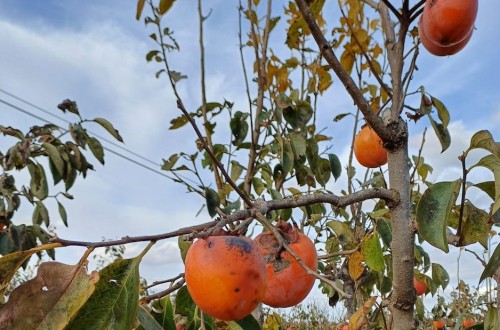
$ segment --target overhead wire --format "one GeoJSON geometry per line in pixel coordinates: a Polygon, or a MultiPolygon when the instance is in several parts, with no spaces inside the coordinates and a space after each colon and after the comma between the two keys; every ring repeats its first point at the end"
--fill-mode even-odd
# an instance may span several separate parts
{"type": "MultiPolygon", "coordinates": [[[[45,123],[57,126],[62,132],[66,133],[70,132],[68,130],[46,119],[27,110],[13,104],[1,98],[0,99],[0,103],[4,104],[12,109],[20,112],[32,117],[45,123]]],[[[104,150],[117,156],[123,159],[133,163],[156,174],[160,175],[169,179],[172,180],[173,178],[160,171],[153,168],[129,157],[107,147],[103,146],[104,150]]],[[[124,150],[133,155],[149,162],[155,165],[160,166],[160,165],[153,161],[117,144],[94,133],[89,131],[91,134],[96,136],[106,142],[119,147],[124,150]]],[[[20,98],[1,89],[0,91],[26,104],[34,107],[39,110],[43,110],[44,113],[51,113],[43,109],[26,101],[24,101],[20,98]]],[[[65,122],[72,123],[63,118],[53,114],[50,115],[57,118],[65,122]]]]}

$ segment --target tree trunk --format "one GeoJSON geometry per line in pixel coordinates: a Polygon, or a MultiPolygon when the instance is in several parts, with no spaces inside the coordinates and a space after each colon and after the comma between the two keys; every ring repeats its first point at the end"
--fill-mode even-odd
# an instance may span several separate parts
{"type": "MultiPolygon", "coordinates": [[[[409,180],[408,147],[407,139],[404,139],[404,145],[394,151],[388,152],[389,176],[390,188],[397,190],[400,195],[400,203],[394,206],[390,206],[391,212],[393,238],[391,247],[392,251],[393,275],[393,291],[391,301],[392,319],[391,328],[401,330],[414,328],[413,308],[416,298],[413,283],[414,253],[414,234],[410,219],[410,199],[409,180]]],[[[398,125],[401,133],[407,132],[406,124],[400,121],[398,125]]]]}

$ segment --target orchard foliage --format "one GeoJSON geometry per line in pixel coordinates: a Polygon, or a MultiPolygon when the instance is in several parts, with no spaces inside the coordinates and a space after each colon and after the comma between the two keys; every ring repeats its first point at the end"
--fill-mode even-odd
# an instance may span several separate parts
{"type": "MultiPolygon", "coordinates": [[[[103,148],[97,139],[89,135],[83,125],[95,121],[121,142],[120,134],[105,119],[83,120],[74,102],[64,101],[59,109],[78,115],[79,121],[69,126],[69,133],[55,126],[34,127],[27,133],[0,125],[1,132],[16,139],[16,144],[0,157],[3,170],[1,181],[2,223],[7,226],[0,235],[0,276],[2,293],[20,267],[35,253],[70,245],[88,246],[88,250],[76,265],[64,265],[56,262],[42,263],[35,278],[19,286],[0,307],[0,326],[28,328],[83,328],[203,329],[278,329],[281,323],[275,313],[259,319],[249,315],[240,320],[220,321],[201,310],[192,299],[182,273],[150,286],[141,284],[139,267],[143,257],[159,240],[177,236],[183,261],[193,241],[226,233],[251,236],[263,228],[275,236],[281,250],[290,252],[291,243],[276,224],[291,221],[314,242],[318,256],[317,268],[302,265],[309,275],[316,277],[331,306],[344,305],[350,329],[409,329],[427,324],[422,296],[416,297],[413,279],[424,282],[422,295],[435,295],[448,286],[450,279],[447,269],[431,260],[424,242],[446,252],[477,243],[488,249],[488,242],[500,220],[500,145],[486,129],[473,134],[468,148],[458,157],[463,173],[453,181],[431,183],[429,176],[434,170],[419,150],[415,156],[408,153],[408,125],[424,119],[438,139],[444,153],[452,143],[448,127],[454,112],[418,82],[417,63],[422,40],[416,21],[433,0],[413,2],[341,0],[335,5],[339,17],[325,13],[326,0],[291,1],[276,9],[271,2],[252,1],[238,3],[238,34],[243,80],[241,92],[247,96],[247,104],[238,104],[221,96],[208,100],[205,89],[205,47],[203,33],[200,37],[201,103],[195,110],[186,108],[179,86],[189,77],[172,66],[172,57],[182,56],[181,45],[165,17],[176,11],[173,0],[138,0],[136,18],[145,22],[153,48],[144,57],[158,67],[155,78],[166,79],[176,99],[179,113],[171,116],[170,130],[193,129],[193,143],[164,158],[162,168],[178,183],[201,197],[210,221],[168,233],[103,242],[76,242],[53,237],[40,227],[51,223],[44,202],[51,197],[57,201],[61,217],[67,225],[67,216],[58,196],[73,197],[67,193],[78,174],[85,176],[92,167],[84,157],[86,146],[100,163],[104,163],[103,148]],[[93,249],[145,241],[151,244],[136,258],[116,260],[97,272],[87,273],[87,259],[93,249]],[[366,123],[378,136],[390,166],[384,167],[385,159],[366,169],[358,166],[355,136],[366,123]],[[318,105],[334,87],[346,89],[355,104],[349,109],[322,109],[318,105]],[[340,159],[341,147],[329,134],[333,131],[323,118],[333,125],[352,125],[349,158],[340,159]],[[22,197],[34,205],[33,226],[15,225],[12,220],[22,197]],[[482,167],[493,173],[493,181],[471,182],[468,174],[482,167]],[[30,183],[17,190],[12,172],[28,168],[30,183]],[[50,171],[55,185],[63,181],[66,191],[49,196],[46,173],[50,171]],[[481,190],[488,199],[490,207],[475,205],[469,197],[481,190]],[[469,154],[480,148],[485,156],[471,165],[469,154]],[[29,308],[39,310],[41,315],[27,317],[29,308]],[[167,289],[152,292],[153,288],[167,282],[167,289]],[[39,292],[29,301],[24,300],[29,292],[39,292]],[[278,38],[284,41],[279,46],[269,42],[278,38]],[[51,293],[43,297],[44,287],[51,293]]],[[[447,316],[447,324],[458,324],[481,306],[445,304],[440,297],[433,313],[436,320],[447,316]]],[[[494,278],[500,291],[500,249],[498,245],[489,260],[480,260],[485,268],[480,280],[494,278]]],[[[486,326],[500,319],[498,301],[489,301],[476,321],[486,326]]],[[[196,16],[201,30],[206,20],[200,0],[196,16]]],[[[459,284],[458,294],[469,294],[465,285],[459,284]]],[[[372,148],[360,143],[360,149],[372,148]]]]}

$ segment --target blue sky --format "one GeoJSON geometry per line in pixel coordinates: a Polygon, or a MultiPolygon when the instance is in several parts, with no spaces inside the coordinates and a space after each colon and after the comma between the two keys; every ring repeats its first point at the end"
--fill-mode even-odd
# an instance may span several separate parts
{"type": "MultiPolygon", "coordinates": [[[[84,116],[90,118],[101,116],[113,122],[125,139],[126,147],[158,163],[194,140],[194,133],[188,128],[177,131],[168,131],[169,121],[179,114],[166,80],[154,78],[154,73],[160,68],[155,64],[145,62],[145,54],[155,46],[147,39],[151,31],[135,20],[135,1],[44,1],[4,0],[0,3],[0,88],[23,98],[59,115],[56,105],[67,98],[77,101],[84,116]]],[[[105,167],[95,164],[97,169],[85,180],[80,180],[72,190],[77,200],[65,202],[69,216],[69,228],[65,228],[58,218],[55,205],[51,205],[52,220],[60,236],[68,239],[91,240],[165,232],[208,220],[207,216],[194,217],[203,202],[197,195],[185,193],[184,187],[108,153],[105,167]]],[[[445,103],[451,114],[452,147],[442,155],[433,133],[429,130],[424,155],[435,169],[433,180],[451,180],[461,176],[457,156],[466,149],[471,135],[479,129],[488,129],[500,141],[500,70],[497,64],[500,47],[497,42],[500,29],[496,16],[500,9],[500,1],[481,1],[474,34],[468,46],[456,56],[440,58],[432,56],[422,49],[414,79],[414,87],[425,85],[427,91],[445,103]]],[[[209,101],[234,100],[236,110],[245,109],[246,102],[238,50],[236,2],[217,0],[204,5],[207,12],[212,7],[212,15],[206,20],[205,33],[207,68],[207,97],[209,101]]],[[[180,83],[180,92],[189,110],[197,109],[200,103],[198,45],[196,6],[195,1],[178,1],[164,20],[173,28],[181,46],[181,53],[172,55],[172,68],[188,75],[189,79],[180,83]]],[[[333,148],[344,162],[348,153],[347,140],[349,122],[334,125],[332,119],[335,115],[354,110],[339,82],[334,81],[335,87],[321,98],[319,105],[323,121],[333,136],[333,148]]],[[[149,281],[165,279],[182,271],[175,241],[159,242],[145,260],[142,269],[149,281]]],[[[1,125],[25,128],[37,123],[31,118],[0,105],[1,125]]],[[[58,256],[67,263],[75,263],[82,254],[80,247],[58,250],[58,256]]],[[[416,153],[425,123],[410,124],[412,152],[416,153]]],[[[288,51],[283,47],[284,34],[277,33],[270,47],[286,56],[288,51]]],[[[457,257],[456,250],[447,256],[431,248],[434,262],[446,262],[457,257]]],[[[25,202],[17,220],[30,222],[31,210],[25,202]]],[[[467,278],[477,278],[480,267],[463,268],[461,274],[467,278]]],[[[141,249],[141,245],[130,245],[127,253],[132,255],[141,249]]],[[[325,16],[336,15],[331,4],[325,8],[325,16]]],[[[29,108],[1,93],[1,99],[29,108]]],[[[89,127],[94,131],[104,134],[98,127],[89,127]]],[[[477,177],[488,176],[486,172],[478,172],[477,177]]],[[[276,14],[282,5],[275,2],[276,14]]],[[[467,264],[476,265],[472,257],[467,264]]],[[[452,267],[449,275],[456,277],[452,267]]],[[[476,160],[481,155],[472,154],[476,160]]]]}

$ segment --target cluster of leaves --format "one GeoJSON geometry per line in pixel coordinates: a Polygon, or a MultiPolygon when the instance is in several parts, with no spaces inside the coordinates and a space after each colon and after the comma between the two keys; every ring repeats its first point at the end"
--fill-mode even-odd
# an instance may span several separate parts
{"type": "MultiPolygon", "coordinates": [[[[2,230],[0,234],[0,254],[5,255],[16,251],[25,250],[35,247],[38,241],[44,244],[48,243],[50,236],[41,226],[50,227],[50,217],[46,202],[51,198],[56,201],[59,214],[64,224],[68,226],[68,217],[65,209],[59,198],[62,196],[68,199],[74,199],[69,192],[79,174],[85,178],[89,170],[93,170],[93,165],[86,160],[85,151],[88,147],[93,155],[100,163],[104,164],[104,149],[98,139],[88,133],[83,124],[87,122],[93,122],[98,124],[108,131],[117,140],[122,141],[121,137],[108,120],[101,118],[96,118],[92,120],[84,120],[80,115],[77,105],[74,101],[65,100],[58,107],[61,111],[73,114],[78,117],[78,121],[70,125],[67,130],[52,124],[31,127],[25,134],[17,128],[0,126],[1,133],[14,139],[14,144],[5,151],[0,151],[0,223],[2,230]],[[33,206],[32,225],[13,223],[13,217],[21,205],[21,200],[26,200],[33,206]],[[46,170],[49,171],[54,186],[61,182],[64,186],[64,190],[51,195],[48,187],[52,187],[46,170]],[[28,182],[20,185],[16,182],[17,172],[28,174],[28,182]]],[[[54,259],[54,250],[48,250],[49,255],[54,259]]]]}

